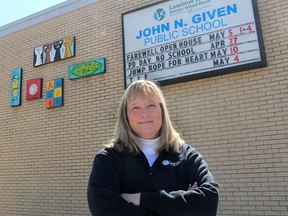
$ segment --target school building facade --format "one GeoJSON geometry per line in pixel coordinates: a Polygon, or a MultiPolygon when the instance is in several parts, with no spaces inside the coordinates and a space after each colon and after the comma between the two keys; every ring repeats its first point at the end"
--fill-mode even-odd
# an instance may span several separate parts
{"type": "MultiPolygon", "coordinates": [[[[68,0],[62,3],[7,25],[0,28],[0,153],[0,215],[7,216],[90,215],[87,204],[86,191],[88,179],[95,154],[112,138],[117,112],[118,102],[124,92],[122,14],[158,2],[154,0],[68,0]],[[67,38],[71,38],[74,47],[66,59],[56,61],[56,52],[53,60],[49,64],[37,63],[36,47],[58,41],[67,38]],[[71,66],[89,62],[96,66],[102,58],[105,68],[97,74],[81,78],[72,77],[71,66]],[[59,107],[47,97],[49,88],[49,81],[57,81],[61,86],[59,107]],[[16,97],[20,94],[13,90],[13,80],[20,86],[21,103],[16,106],[11,106],[11,93],[16,97]],[[18,76],[13,78],[11,73],[16,70],[21,75],[22,87],[18,76]],[[42,91],[37,97],[33,95],[40,87],[42,91]]],[[[203,155],[220,187],[219,216],[267,215],[287,215],[288,209],[288,40],[288,2],[281,0],[257,0],[258,7],[267,62],[267,66],[259,68],[169,84],[162,87],[174,123],[186,142],[197,148],[203,155]]],[[[89,73],[79,69],[76,74],[89,73]]]]}

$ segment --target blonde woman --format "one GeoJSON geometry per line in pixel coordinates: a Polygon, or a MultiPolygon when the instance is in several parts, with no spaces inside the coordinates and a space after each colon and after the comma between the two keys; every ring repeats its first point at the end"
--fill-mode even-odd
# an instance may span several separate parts
{"type": "Polygon", "coordinates": [[[109,145],[96,154],[88,185],[88,203],[92,216],[114,215],[121,216],[173,216],[178,215],[213,216],[217,214],[218,198],[218,186],[201,155],[197,150],[184,142],[172,124],[162,91],[154,82],[146,80],[140,80],[132,83],[126,90],[120,102],[114,138],[109,145]]]}

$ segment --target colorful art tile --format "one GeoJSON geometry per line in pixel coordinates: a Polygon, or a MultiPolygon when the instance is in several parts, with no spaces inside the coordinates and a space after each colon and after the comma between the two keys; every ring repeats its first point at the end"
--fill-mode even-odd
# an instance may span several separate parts
{"type": "Polygon", "coordinates": [[[38,98],[41,98],[42,96],[42,78],[39,78],[30,80],[27,81],[26,90],[26,100],[30,100],[38,98]]]}
{"type": "Polygon", "coordinates": [[[49,63],[56,61],[57,61],[75,56],[75,37],[67,37],[60,40],[54,42],[39,46],[35,48],[34,49],[34,57],[33,66],[35,67],[49,63]]]}
{"type": "Polygon", "coordinates": [[[46,108],[48,109],[61,106],[63,105],[63,78],[60,78],[52,80],[46,82],[46,108]]]}
{"type": "Polygon", "coordinates": [[[101,59],[92,60],[94,61],[84,62],[82,63],[69,66],[69,79],[75,79],[93,75],[104,73],[106,70],[105,58],[99,58],[101,59]]]}
{"type": "Polygon", "coordinates": [[[22,75],[22,68],[17,68],[12,71],[12,75],[11,90],[10,104],[12,107],[16,106],[20,106],[21,104],[21,93],[22,75]]]}

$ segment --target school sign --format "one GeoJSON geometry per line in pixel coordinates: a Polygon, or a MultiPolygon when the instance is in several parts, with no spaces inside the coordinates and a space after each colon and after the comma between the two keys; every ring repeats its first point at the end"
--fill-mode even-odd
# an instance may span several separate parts
{"type": "Polygon", "coordinates": [[[165,1],[122,14],[123,36],[124,77],[126,87],[135,80],[140,79],[152,79],[164,84],[174,83],[239,71],[262,67],[266,66],[266,60],[263,43],[256,0],[244,0],[240,1],[234,0],[219,1],[215,0],[196,0],[182,1],[177,0],[173,1],[165,1]]]}

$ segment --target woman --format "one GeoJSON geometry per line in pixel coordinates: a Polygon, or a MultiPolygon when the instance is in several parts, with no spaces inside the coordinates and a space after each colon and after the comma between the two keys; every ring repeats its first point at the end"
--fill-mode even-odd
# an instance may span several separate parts
{"type": "Polygon", "coordinates": [[[164,97],[160,89],[153,81],[140,80],[132,83],[126,90],[120,102],[114,138],[109,146],[102,150],[96,155],[88,185],[88,202],[91,213],[96,216],[113,215],[122,216],[172,216],[179,215],[212,216],[216,215],[218,202],[218,185],[215,181],[200,153],[189,145],[185,144],[173,126],[167,109],[164,97]]]}

